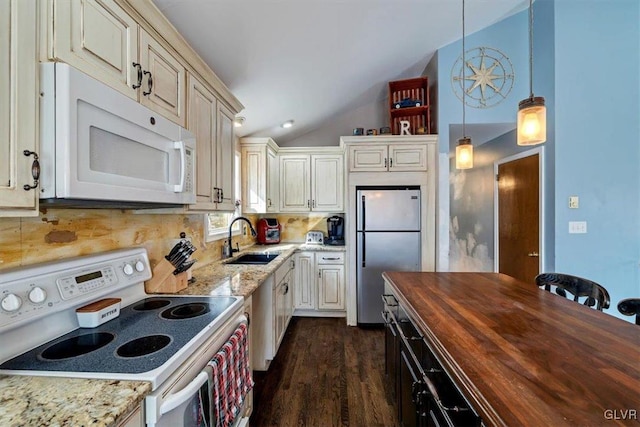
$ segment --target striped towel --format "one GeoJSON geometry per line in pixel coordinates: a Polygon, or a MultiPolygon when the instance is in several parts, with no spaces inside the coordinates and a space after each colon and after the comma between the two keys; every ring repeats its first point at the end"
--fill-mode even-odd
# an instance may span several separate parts
{"type": "Polygon", "coordinates": [[[249,359],[247,337],[247,325],[242,323],[234,332],[229,339],[217,353],[209,363],[212,369],[213,383],[212,397],[213,415],[212,425],[218,427],[227,427],[232,425],[240,410],[247,394],[254,386],[249,365],[249,359]]]}

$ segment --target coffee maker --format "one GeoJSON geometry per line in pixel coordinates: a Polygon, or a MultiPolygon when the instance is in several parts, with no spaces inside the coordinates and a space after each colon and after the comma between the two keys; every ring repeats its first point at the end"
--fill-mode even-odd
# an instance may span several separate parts
{"type": "Polygon", "coordinates": [[[344,219],[339,216],[332,216],[327,219],[327,224],[328,236],[324,243],[327,245],[345,245],[344,234],[344,219]]]}

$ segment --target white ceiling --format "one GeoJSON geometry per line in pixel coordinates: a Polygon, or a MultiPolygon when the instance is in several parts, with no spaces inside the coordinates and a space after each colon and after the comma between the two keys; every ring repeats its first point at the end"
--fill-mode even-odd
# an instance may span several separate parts
{"type": "MultiPolygon", "coordinates": [[[[152,0],[246,108],[238,115],[246,117],[245,125],[235,131],[240,136],[270,136],[280,143],[286,143],[320,127],[333,117],[385,98],[387,94],[387,82],[420,75],[437,49],[461,38],[461,0],[152,0]],[[295,120],[295,126],[284,130],[278,125],[287,120],[295,120]]],[[[467,35],[494,23],[527,7],[527,0],[466,0],[465,7],[467,35]]]]}

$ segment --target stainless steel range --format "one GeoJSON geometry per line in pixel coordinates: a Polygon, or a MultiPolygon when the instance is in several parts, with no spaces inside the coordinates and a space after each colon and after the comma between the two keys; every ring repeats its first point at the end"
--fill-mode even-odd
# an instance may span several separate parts
{"type": "Polygon", "coordinates": [[[209,425],[212,373],[208,363],[239,326],[247,320],[242,311],[243,301],[241,297],[187,296],[150,296],[144,293],[144,282],[152,276],[145,248],[137,248],[109,252],[0,272],[0,333],[3,344],[0,348],[0,374],[150,381],[153,392],[145,399],[145,418],[147,425],[187,425],[184,415],[207,413],[197,425],[209,425]],[[92,328],[80,328],[75,309],[106,297],[121,299],[122,308],[118,317],[92,328]]]}

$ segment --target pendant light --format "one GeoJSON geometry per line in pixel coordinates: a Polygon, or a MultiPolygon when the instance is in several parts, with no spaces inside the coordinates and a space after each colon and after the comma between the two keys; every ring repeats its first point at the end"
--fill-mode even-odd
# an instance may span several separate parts
{"type": "Polygon", "coordinates": [[[540,144],[546,142],[546,110],[544,97],[535,97],[533,93],[533,17],[532,0],[529,0],[529,76],[530,96],[519,103],[519,109],[517,119],[517,144],[524,146],[540,144]]]}
{"type": "Polygon", "coordinates": [[[462,93],[463,119],[462,121],[463,129],[463,137],[458,140],[458,144],[456,148],[456,169],[460,170],[473,168],[473,146],[470,137],[466,136],[466,127],[465,122],[466,110],[465,108],[466,104],[465,71],[466,66],[465,53],[465,0],[462,0],[462,77],[461,75],[462,93]]]}

